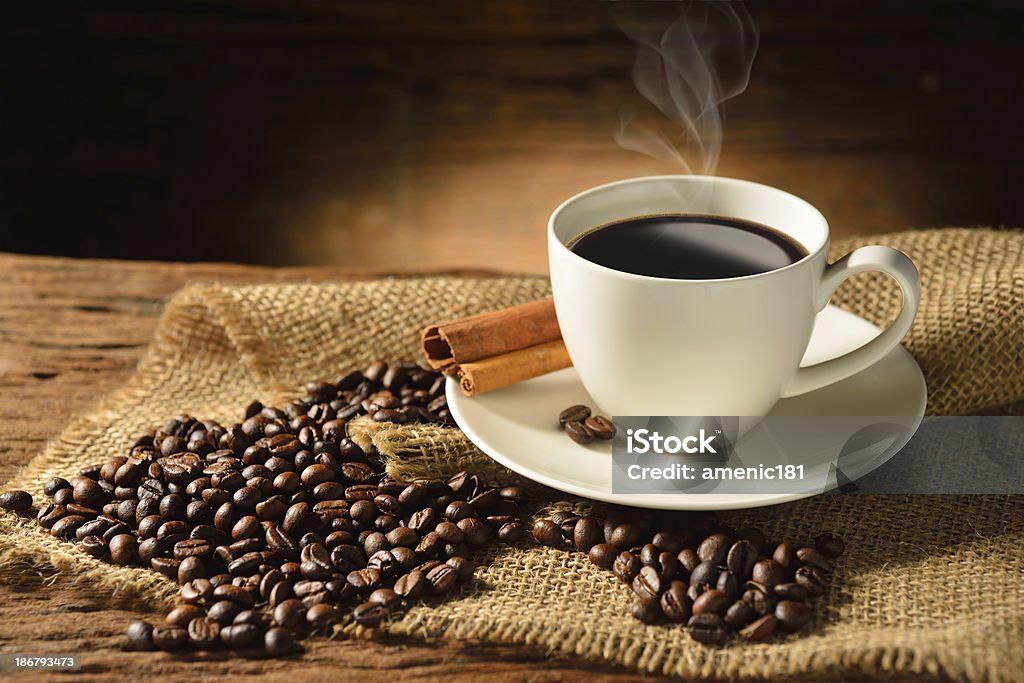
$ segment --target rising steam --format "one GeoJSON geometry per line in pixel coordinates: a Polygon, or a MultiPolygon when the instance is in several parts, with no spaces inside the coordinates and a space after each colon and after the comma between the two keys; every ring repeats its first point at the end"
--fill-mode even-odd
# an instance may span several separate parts
{"type": "Polygon", "coordinates": [[[759,39],[758,29],[743,3],[726,0],[706,0],[677,3],[616,3],[612,13],[620,27],[639,46],[632,77],[639,92],[663,114],[671,125],[668,132],[641,127],[631,116],[624,116],[614,138],[621,147],[657,158],[675,160],[687,173],[714,174],[720,154],[723,128],[720,104],[746,90],[759,39]],[[658,22],[650,16],[653,11],[664,12],[667,5],[673,15],[658,22]]]}

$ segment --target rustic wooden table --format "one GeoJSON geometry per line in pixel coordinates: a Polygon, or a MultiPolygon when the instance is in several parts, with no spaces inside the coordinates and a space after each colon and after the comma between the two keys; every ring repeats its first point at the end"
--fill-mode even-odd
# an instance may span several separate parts
{"type": "MultiPolygon", "coordinates": [[[[275,269],[221,264],[186,264],[90,260],[0,255],[0,448],[0,481],[7,481],[56,434],[71,415],[86,408],[129,376],[148,342],[167,297],[186,283],[198,281],[243,282],[354,277],[352,273],[322,268],[275,269]]],[[[578,659],[556,658],[520,647],[455,643],[310,641],[307,654],[301,660],[255,661],[216,655],[145,655],[120,651],[124,630],[130,619],[148,616],[146,611],[123,599],[110,608],[110,596],[94,593],[71,578],[6,567],[0,574],[0,651],[10,653],[81,653],[84,657],[84,672],[97,677],[116,676],[191,678],[264,674],[271,679],[316,679],[358,674],[367,681],[392,681],[398,668],[404,678],[477,680],[485,675],[515,680],[558,680],[583,676],[595,681],[633,679],[635,674],[578,659]]],[[[38,673],[24,673],[22,679],[40,680],[38,673]]]]}
{"type": "MultiPolygon", "coordinates": [[[[128,377],[146,347],[166,298],[185,284],[202,280],[229,283],[353,278],[361,275],[329,268],[271,268],[222,264],[196,264],[87,260],[0,254],[0,453],[0,482],[6,481],[44,447],[73,414],[84,410],[128,377]]],[[[215,653],[196,655],[141,654],[121,651],[125,627],[134,618],[161,618],[130,601],[96,593],[69,576],[9,567],[0,571],[0,652],[42,654],[76,653],[83,655],[83,673],[77,680],[161,676],[170,680],[207,678],[218,675],[263,676],[268,680],[350,678],[357,675],[367,682],[409,679],[473,681],[481,679],[541,681],[586,679],[597,682],[640,679],[635,672],[516,646],[442,641],[310,641],[301,660],[248,660],[215,653]]],[[[65,679],[64,675],[27,672],[14,676],[20,680],[65,679]]]]}

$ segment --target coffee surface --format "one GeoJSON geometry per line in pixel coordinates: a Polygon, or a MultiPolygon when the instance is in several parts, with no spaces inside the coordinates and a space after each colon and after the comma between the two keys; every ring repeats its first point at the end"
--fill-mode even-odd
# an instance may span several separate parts
{"type": "Polygon", "coordinates": [[[689,214],[665,214],[631,218],[603,225],[582,234],[568,244],[570,249],[584,258],[600,265],[624,272],[669,279],[719,279],[741,277],[775,270],[794,263],[808,254],[803,247],[781,233],[766,226],[738,219],[689,214]]]}

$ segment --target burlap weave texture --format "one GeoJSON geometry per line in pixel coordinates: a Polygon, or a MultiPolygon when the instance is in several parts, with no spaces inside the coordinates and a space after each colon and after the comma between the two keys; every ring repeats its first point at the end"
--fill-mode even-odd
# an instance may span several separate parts
{"type": "MultiPolygon", "coordinates": [[[[417,605],[386,627],[395,634],[516,642],[658,672],[707,677],[758,677],[849,672],[934,672],[970,680],[1024,680],[1024,499],[1011,496],[821,496],[785,505],[724,515],[732,525],[757,524],[771,537],[810,540],[820,530],[836,530],[846,538],[850,551],[839,564],[837,581],[817,603],[813,628],[803,634],[760,644],[737,643],[720,650],[698,646],[678,627],[642,625],[628,616],[629,590],[580,554],[524,545],[496,548],[483,557],[474,582],[447,603],[417,605]]],[[[547,295],[548,283],[542,278],[430,279],[231,287],[192,285],[169,302],[154,340],[133,377],[92,411],[77,418],[8,487],[24,488],[40,499],[42,481],[123,452],[135,435],[181,413],[234,422],[252,397],[271,402],[290,396],[307,379],[333,376],[376,359],[415,356],[419,329],[429,322],[499,308],[547,295]]],[[[922,270],[922,308],[906,343],[921,365],[929,385],[929,413],[940,414],[1015,410],[1024,398],[1024,233],[986,230],[935,230],[840,242],[832,247],[835,256],[863,243],[891,244],[909,254],[922,270]]],[[[156,605],[171,599],[176,587],[152,571],[110,567],[9,514],[0,516],[0,562],[49,564],[103,590],[133,595],[156,605]]],[[[457,430],[426,426],[382,425],[361,420],[351,425],[352,436],[390,455],[389,471],[398,477],[439,476],[471,466],[496,483],[517,478],[482,455],[457,430]]],[[[892,318],[899,304],[899,292],[880,276],[862,276],[841,288],[835,302],[879,324],[892,318]]],[[[542,509],[589,508],[589,503],[539,486],[529,487],[534,500],[542,509]]]]}

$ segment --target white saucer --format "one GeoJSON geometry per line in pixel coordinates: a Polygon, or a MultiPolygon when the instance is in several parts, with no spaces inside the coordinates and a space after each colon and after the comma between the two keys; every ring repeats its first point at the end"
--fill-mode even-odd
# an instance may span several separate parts
{"type": "MultiPolygon", "coordinates": [[[[532,480],[575,495],[623,505],[678,510],[737,509],[775,504],[806,497],[814,493],[687,494],[683,493],[616,494],[612,492],[611,442],[583,447],[569,440],[557,426],[557,414],[572,404],[594,405],[572,367],[474,398],[465,397],[451,378],[447,381],[448,408],[458,425],[471,441],[495,461],[532,480]]],[[[852,377],[819,390],[793,398],[780,400],[769,415],[810,416],[819,415],[916,417],[909,431],[879,451],[862,458],[843,474],[853,480],[879,467],[903,447],[916,430],[926,406],[926,387],[922,373],[913,357],[902,347],[897,347],[878,363],[852,377]]],[[[880,329],[866,320],[830,305],[818,315],[803,364],[813,364],[839,355],[878,335],[880,329]]],[[[824,434],[760,433],[761,424],[742,438],[763,440],[766,446],[783,452],[799,438],[804,448],[808,438],[818,439],[823,450],[837,453],[853,434],[824,434]]]]}

